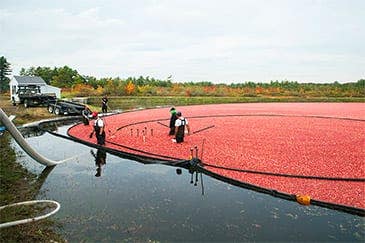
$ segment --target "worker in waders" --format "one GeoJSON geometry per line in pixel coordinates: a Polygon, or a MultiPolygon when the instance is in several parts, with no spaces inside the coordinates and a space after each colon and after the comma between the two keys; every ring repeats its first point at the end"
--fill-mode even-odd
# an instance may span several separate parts
{"type": "Polygon", "coordinates": [[[170,122],[169,129],[170,127],[169,135],[171,136],[175,135],[175,123],[177,119],[176,112],[177,112],[175,108],[173,106],[170,110],[171,117],[170,118],[170,122]]]}
{"type": "Polygon", "coordinates": [[[90,107],[85,106],[85,108],[82,112],[82,117],[84,125],[89,125],[89,120],[92,113],[90,109],[88,108],[90,107]]]}
{"type": "Polygon", "coordinates": [[[106,103],[108,103],[108,99],[107,96],[104,96],[102,99],[102,113],[107,113],[108,104],[106,103]]]}
{"type": "Polygon", "coordinates": [[[175,139],[172,139],[172,141],[178,143],[182,143],[184,140],[185,131],[185,127],[186,127],[188,136],[190,133],[190,127],[189,127],[187,119],[182,116],[181,112],[177,112],[176,114],[177,118],[175,122],[175,139]]]}
{"type": "Polygon", "coordinates": [[[97,140],[97,144],[100,145],[105,145],[105,132],[104,127],[105,127],[103,119],[101,118],[101,114],[98,114],[97,117],[98,117],[95,121],[94,126],[94,130],[97,140]]]}

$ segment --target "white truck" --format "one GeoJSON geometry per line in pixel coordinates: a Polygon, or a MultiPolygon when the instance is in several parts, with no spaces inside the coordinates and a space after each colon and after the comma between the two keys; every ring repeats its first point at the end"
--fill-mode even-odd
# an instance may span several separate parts
{"type": "Polygon", "coordinates": [[[47,85],[45,81],[40,77],[34,76],[13,76],[9,84],[11,97],[10,96],[11,101],[14,105],[19,104],[24,104],[25,107],[43,105],[47,106],[49,102],[61,98],[61,89],[50,85],[47,85]]]}
{"type": "Polygon", "coordinates": [[[56,96],[54,93],[46,94],[42,94],[40,91],[40,87],[35,85],[30,85],[26,86],[19,86],[15,96],[14,94],[12,97],[12,101],[13,105],[19,104],[23,104],[26,108],[30,106],[48,106],[49,103],[54,101],[57,100],[56,96]]]}

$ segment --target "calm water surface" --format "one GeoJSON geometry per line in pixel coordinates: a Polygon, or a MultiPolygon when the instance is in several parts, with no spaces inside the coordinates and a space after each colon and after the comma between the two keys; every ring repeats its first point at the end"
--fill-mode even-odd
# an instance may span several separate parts
{"type": "MultiPolygon", "coordinates": [[[[305,207],[298,204],[230,185],[203,175],[204,195],[202,193],[201,176],[196,186],[190,183],[191,177],[187,170],[183,170],[181,175],[177,175],[176,168],[163,165],[148,165],[106,154],[106,163],[98,172],[95,160],[97,150],[46,133],[40,136],[27,138],[28,142],[43,155],[54,160],[58,160],[73,157],[73,159],[55,167],[47,176],[37,198],[55,200],[61,203],[61,210],[52,218],[62,225],[61,232],[69,242],[109,242],[132,241],[217,241],[223,242],[246,241],[365,241],[365,223],[364,218],[336,211],[313,206],[305,207]]],[[[14,145],[19,153],[19,161],[34,173],[41,174],[44,167],[22,153],[18,146],[14,145]]],[[[65,133],[68,126],[58,127],[58,133],[65,133]]]]}

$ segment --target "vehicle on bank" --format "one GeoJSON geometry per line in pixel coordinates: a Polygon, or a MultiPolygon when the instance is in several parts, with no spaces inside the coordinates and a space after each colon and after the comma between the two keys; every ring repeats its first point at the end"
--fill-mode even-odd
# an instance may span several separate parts
{"type": "Polygon", "coordinates": [[[13,105],[22,104],[26,107],[33,106],[48,106],[49,102],[54,102],[61,97],[61,89],[53,86],[47,85],[45,81],[41,77],[31,76],[13,76],[9,84],[10,86],[10,99],[13,105]]]}
{"type": "Polygon", "coordinates": [[[46,106],[51,102],[55,102],[53,101],[57,100],[56,95],[51,93],[49,94],[44,94],[40,93],[40,89],[39,86],[31,85],[27,86],[20,86],[18,89],[16,99],[13,95],[12,100],[13,105],[19,104],[23,104],[25,108],[32,106],[46,106]]]}

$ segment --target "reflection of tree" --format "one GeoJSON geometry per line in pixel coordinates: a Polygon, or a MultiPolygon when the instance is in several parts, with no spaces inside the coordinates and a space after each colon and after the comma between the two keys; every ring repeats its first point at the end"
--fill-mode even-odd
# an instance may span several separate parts
{"type": "Polygon", "coordinates": [[[52,120],[43,122],[38,125],[33,125],[21,127],[18,127],[18,128],[22,135],[26,138],[40,136],[44,134],[46,132],[57,132],[59,127],[59,126],[63,126],[70,125],[75,123],[75,119],[69,119],[71,120],[53,121],[52,120]]]}
{"type": "Polygon", "coordinates": [[[93,156],[95,159],[95,165],[97,166],[96,170],[98,172],[94,175],[97,177],[100,177],[101,175],[102,166],[106,164],[106,151],[101,149],[98,149],[96,153],[96,155],[92,149],[90,152],[93,156]]]}
{"type": "Polygon", "coordinates": [[[25,138],[36,137],[43,135],[46,132],[37,127],[30,127],[28,128],[22,128],[18,130],[21,132],[21,133],[25,138]]]}

